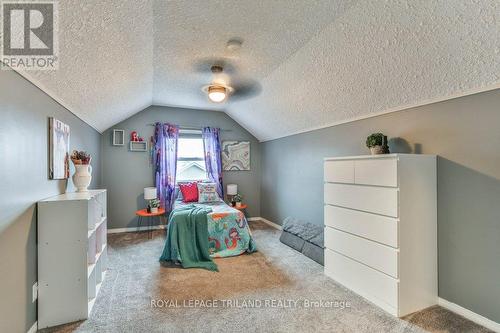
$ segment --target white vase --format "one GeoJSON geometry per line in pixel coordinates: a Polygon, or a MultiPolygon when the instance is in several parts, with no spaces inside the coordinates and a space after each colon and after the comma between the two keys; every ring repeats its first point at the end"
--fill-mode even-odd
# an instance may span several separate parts
{"type": "Polygon", "coordinates": [[[242,204],[241,202],[236,202],[236,207],[241,208],[242,204]]]}
{"type": "Polygon", "coordinates": [[[89,186],[91,182],[92,176],[91,177],[92,168],[90,165],[86,164],[81,164],[79,165],[75,165],[75,170],[76,170],[72,178],[74,184],[77,189],[77,192],[87,192],[88,190],[88,186],[89,186]]]}
{"type": "Polygon", "coordinates": [[[158,213],[158,207],[151,207],[151,213],[155,214],[158,213]]]}

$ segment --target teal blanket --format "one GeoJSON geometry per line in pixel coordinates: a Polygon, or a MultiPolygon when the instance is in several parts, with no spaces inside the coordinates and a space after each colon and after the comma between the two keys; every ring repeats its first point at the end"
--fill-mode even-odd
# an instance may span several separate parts
{"type": "Polygon", "coordinates": [[[170,213],[167,238],[163,252],[159,261],[179,261],[184,268],[202,268],[213,271],[218,271],[217,265],[211,259],[209,249],[207,216],[212,210],[209,208],[192,205],[187,205],[175,209],[170,213]]]}

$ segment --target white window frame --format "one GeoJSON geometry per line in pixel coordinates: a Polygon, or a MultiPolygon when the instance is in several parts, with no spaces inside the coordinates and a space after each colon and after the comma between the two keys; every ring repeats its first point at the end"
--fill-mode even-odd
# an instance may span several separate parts
{"type": "MultiPolygon", "coordinates": [[[[183,138],[198,138],[202,141],[202,134],[201,130],[195,130],[181,129],[179,132],[179,140],[183,138]]],[[[203,155],[201,158],[194,158],[178,157],[177,160],[176,170],[178,171],[178,166],[179,166],[178,162],[185,162],[196,161],[201,162],[205,165],[205,160],[203,155]]],[[[176,174],[176,183],[181,182],[187,182],[196,180],[200,180],[200,178],[192,179],[178,179],[176,174]]],[[[208,179],[206,173],[203,179],[203,180],[207,180],[208,179]]],[[[206,165],[205,168],[206,170],[206,165]]]]}

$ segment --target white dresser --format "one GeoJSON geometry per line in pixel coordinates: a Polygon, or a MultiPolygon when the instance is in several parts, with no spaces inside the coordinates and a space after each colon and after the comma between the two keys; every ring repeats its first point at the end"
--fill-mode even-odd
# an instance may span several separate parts
{"type": "Polygon", "coordinates": [[[76,193],[68,193],[43,200],[38,203],[38,328],[40,329],[88,318],[104,277],[107,265],[107,229],[106,190],[93,190],[88,192],[76,193]]]}
{"type": "Polygon", "coordinates": [[[437,196],[436,155],[389,154],[385,155],[326,158],[324,162],[324,182],[325,262],[325,274],[341,284],[357,293],[395,316],[402,316],[437,304],[437,196]]]}

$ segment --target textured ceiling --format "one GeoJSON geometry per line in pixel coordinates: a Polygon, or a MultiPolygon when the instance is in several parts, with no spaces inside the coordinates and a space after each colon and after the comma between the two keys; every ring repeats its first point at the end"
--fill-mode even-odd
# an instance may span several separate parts
{"type": "Polygon", "coordinates": [[[201,90],[202,86],[211,82],[211,73],[199,73],[196,69],[196,64],[208,58],[224,58],[235,67],[235,72],[230,78],[242,77],[260,81],[269,75],[286,60],[348,8],[351,1],[316,0],[313,7],[310,1],[298,0],[263,0],[257,1],[239,0],[215,1],[197,0],[195,1],[156,1],[154,7],[155,20],[154,45],[154,103],[162,105],[179,105],[192,107],[225,110],[230,108],[231,101],[224,105],[210,104],[201,90]],[[235,36],[243,39],[242,48],[237,52],[231,52],[226,49],[226,42],[235,36]]]}
{"type": "Polygon", "coordinates": [[[225,111],[260,140],[267,140],[368,116],[500,86],[500,2],[496,0],[360,1],[327,0],[323,1],[262,0],[258,1],[220,0],[174,1],[60,0],[59,5],[60,70],[52,72],[28,72],[23,74],[77,115],[101,131],[152,104],[180,106],[225,111]],[[235,66],[235,73],[230,78],[256,80],[262,92],[251,99],[230,102],[222,105],[210,104],[200,90],[203,85],[210,82],[211,75],[198,72],[195,65],[206,58],[225,57],[235,66]],[[225,49],[225,44],[232,36],[244,39],[242,49],[233,53],[225,49]]]}
{"type": "Polygon", "coordinates": [[[31,81],[60,103],[99,131],[103,131],[118,122],[151,105],[153,86],[153,68],[152,64],[153,52],[153,18],[151,2],[144,0],[59,0],[59,69],[54,71],[28,71],[21,74],[31,81]]]}
{"type": "Polygon", "coordinates": [[[238,105],[228,110],[229,115],[242,124],[262,141],[365,117],[379,113],[457,96],[466,93],[500,86],[500,1],[450,1],[359,1],[340,18],[334,21],[283,63],[262,81],[263,92],[259,97],[238,105]]]}

